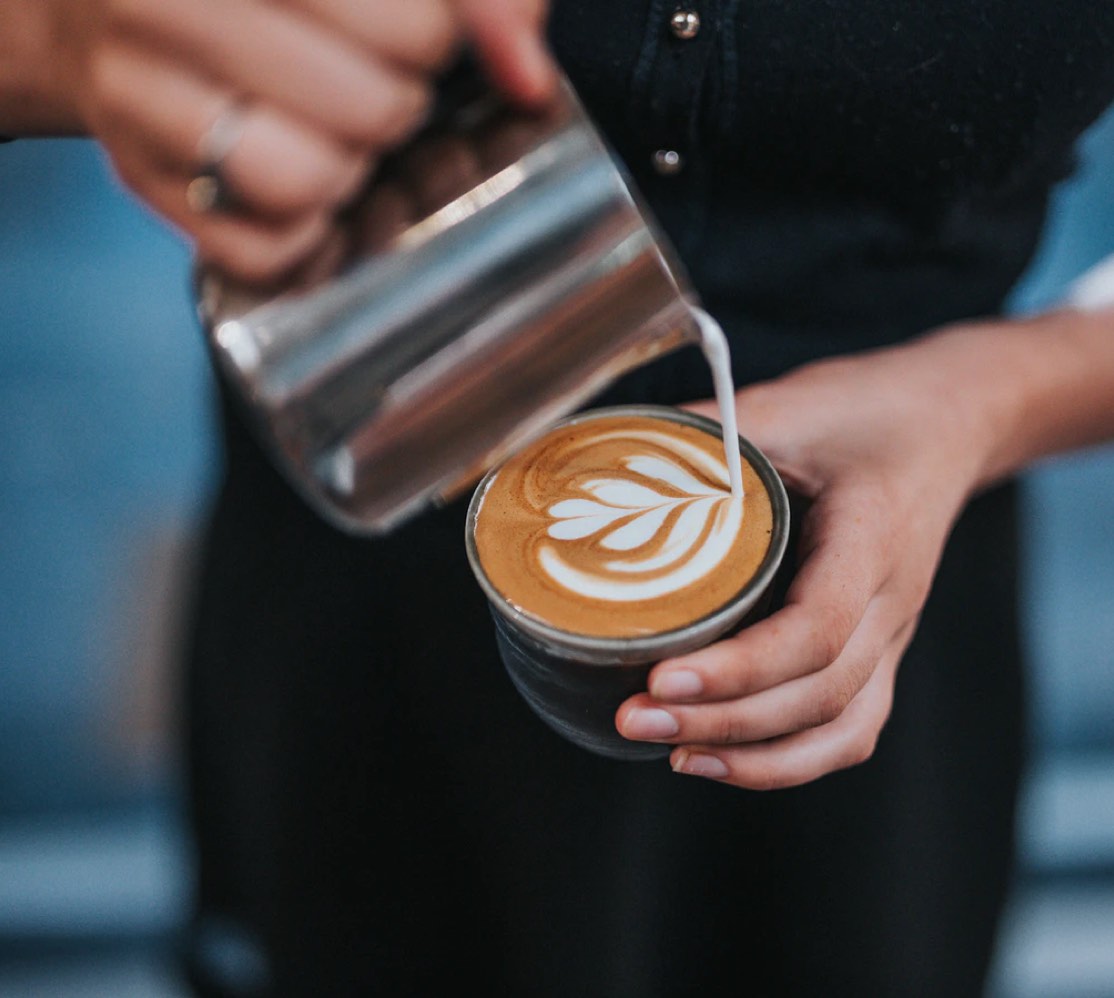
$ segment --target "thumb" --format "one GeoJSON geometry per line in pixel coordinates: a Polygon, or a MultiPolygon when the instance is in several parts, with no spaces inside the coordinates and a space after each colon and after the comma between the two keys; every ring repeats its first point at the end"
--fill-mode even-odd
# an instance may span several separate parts
{"type": "Polygon", "coordinates": [[[538,106],[551,98],[556,88],[558,76],[556,66],[544,38],[546,4],[541,0],[458,0],[458,12],[466,34],[471,40],[493,84],[513,99],[528,105],[538,106]]]}

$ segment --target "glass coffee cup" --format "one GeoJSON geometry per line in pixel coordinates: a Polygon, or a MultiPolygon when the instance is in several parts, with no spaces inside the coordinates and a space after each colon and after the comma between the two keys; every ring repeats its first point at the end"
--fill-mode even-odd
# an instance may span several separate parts
{"type": "MultiPolygon", "coordinates": [[[[549,727],[582,748],[610,758],[633,760],[660,758],[670,753],[670,745],[629,741],[615,729],[614,716],[622,701],[645,689],[650,669],[659,661],[696,650],[759,619],[768,612],[772,587],[787,548],[790,521],[789,503],[783,483],[770,462],[753,444],[739,437],[739,452],[768,498],[771,515],[768,544],[755,569],[722,603],[693,619],[633,636],[608,636],[559,627],[522,607],[513,596],[497,588],[484,566],[475,535],[484,500],[503,467],[493,469],[478,485],[468,510],[465,546],[474,575],[487,597],[494,621],[498,651],[510,678],[526,702],[549,727]]],[[[593,410],[562,420],[542,440],[577,427],[586,428],[595,421],[629,417],[644,417],[695,429],[721,440],[721,426],[711,419],[663,406],[635,405],[593,410]]]]}

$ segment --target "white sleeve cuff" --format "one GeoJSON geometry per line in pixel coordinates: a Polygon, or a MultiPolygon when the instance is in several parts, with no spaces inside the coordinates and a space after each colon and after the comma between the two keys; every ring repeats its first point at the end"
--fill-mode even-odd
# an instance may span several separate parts
{"type": "Polygon", "coordinates": [[[1114,254],[1091,268],[1078,278],[1069,286],[1065,300],[1065,304],[1082,311],[1098,311],[1114,307],[1114,254]]]}

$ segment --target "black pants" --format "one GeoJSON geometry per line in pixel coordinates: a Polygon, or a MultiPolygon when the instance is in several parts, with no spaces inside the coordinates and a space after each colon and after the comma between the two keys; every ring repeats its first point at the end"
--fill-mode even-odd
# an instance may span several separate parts
{"type": "Polygon", "coordinates": [[[383,541],[354,541],[317,522],[251,453],[230,454],[233,471],[211,524],[187,676],[192,801],[200,862],[199,909],[190,961],[198,990],[209,994],[450,995],[471,985],[490,996],[826,996],[959,998],[980,993],[1011,865],[1013,809],[1021,754],[1022,699],[1016,635],[1013,489],[1002,489],[977,500],[957,528],[917,637],[901,668],[893,716],[870,763],[802,788],[761,795],[672,774],[666,763],[620,763],[597,758],[564,742],[532,716],[500,669],[484,601],[465,564],[460,508],[424,518],[383,541]],[[237,964],[214,940],[222,926],[249,954],[237,964]]]}

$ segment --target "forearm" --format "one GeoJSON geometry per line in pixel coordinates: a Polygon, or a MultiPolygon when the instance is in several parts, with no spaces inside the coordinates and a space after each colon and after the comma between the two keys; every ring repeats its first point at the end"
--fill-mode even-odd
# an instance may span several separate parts
{"type": "Polygon", "coordinates": [[[947,329],[922,342],[926,348],[947,350],[951,356],[946,368],[954,374],[951,402],[968,415],[974,432],[982,437],[984,451],[977,486],[983,486],[1023,468],[1042,457],[1114,439],[1114,310],[1087,312],[1066,309],[1023,320],[947,329]]]}
{"type": "Polygon", "coordinates": [[[34,135],[72,135],[84,132],[74,97],[66,85],[67,57],[60,14],[65,14],[67,4],[64,0],[60,6],[52,0],[3,0],[0,10],[0,134],[11,136],[34,135]]]}

